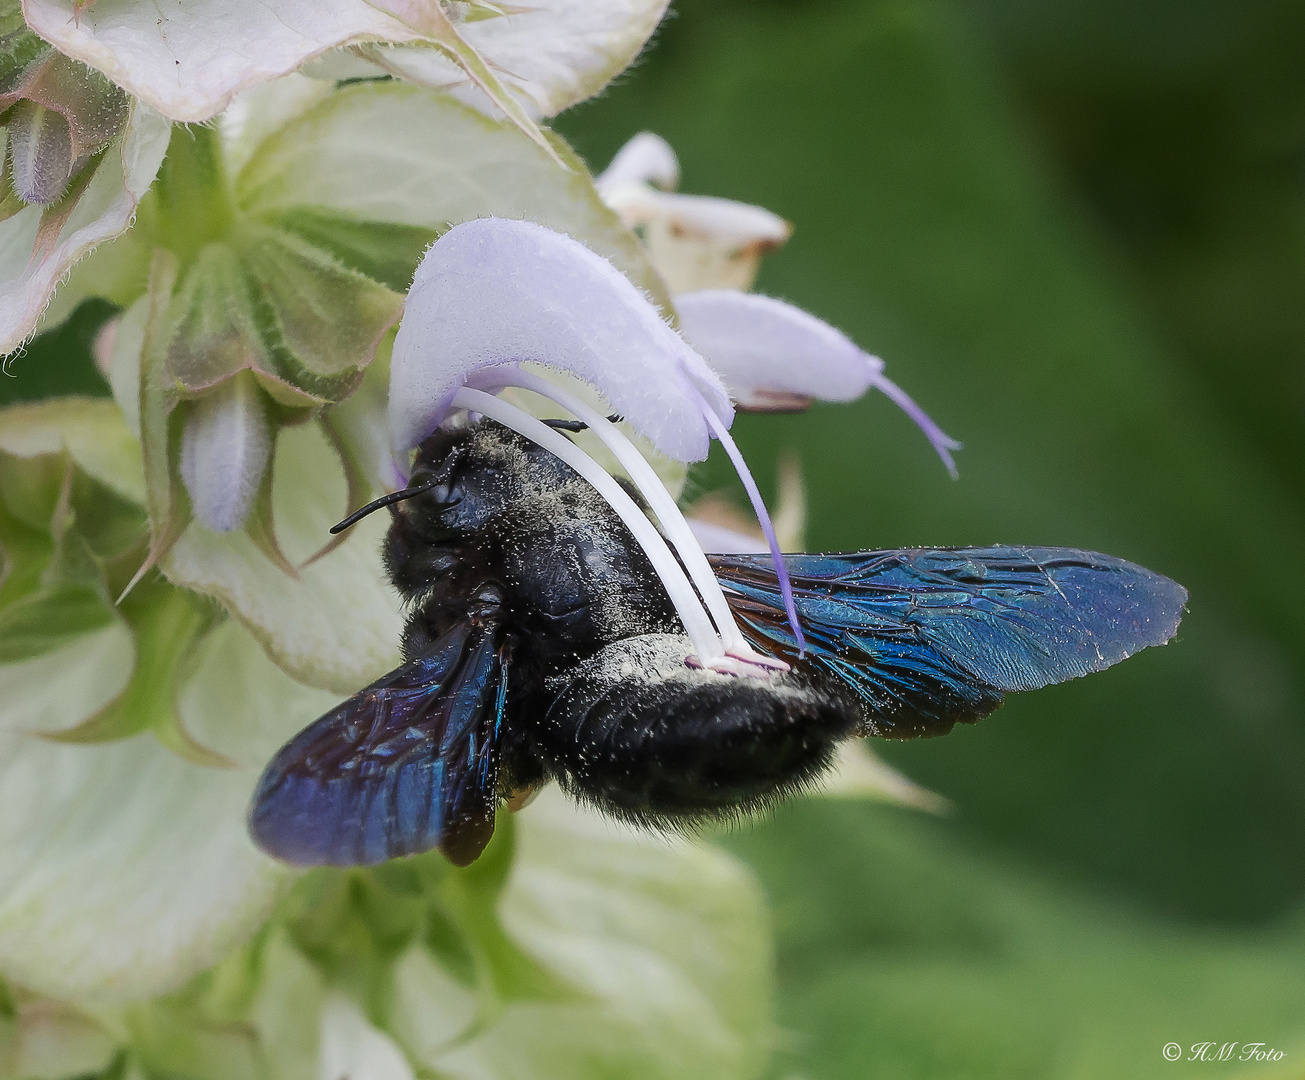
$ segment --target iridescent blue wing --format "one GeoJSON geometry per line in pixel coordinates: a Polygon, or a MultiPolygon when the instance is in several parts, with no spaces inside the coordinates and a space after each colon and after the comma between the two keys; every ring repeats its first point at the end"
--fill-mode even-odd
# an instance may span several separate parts
{"type": "Polygon", "coordinates": [[[298,734],[277,753],[260,778],[249,813],[250,831],[257,844],[271,855],[297,865],[369,865],[438,847],[455,864],[466,865],[480,853],[492,834],[498,791],[498,736],[505,704],[506,673],[499,626],[466,622],[451,629],[422,656],[411,661],[344,702],[298,734]]]}
{"type": "Polygon", "coordinates": [[[812,678],[836,680],[856,694],[865,709],[867,733],[902,738],[946,733],[955,722],[973,722],[995,709],[1006,692],[1033,689],[1105,669],[1144,647],[1162,644],[1174,635],[1188,594],[1168,578],[1114,557],[1074,549],[1000,547],[964,549],[915,549],[830,555],[785,556],[808,652],[800,661],[769,558],[759,555],[711,556],[711,562],[746,636],[759,648],[782,657],[812,678]]]}

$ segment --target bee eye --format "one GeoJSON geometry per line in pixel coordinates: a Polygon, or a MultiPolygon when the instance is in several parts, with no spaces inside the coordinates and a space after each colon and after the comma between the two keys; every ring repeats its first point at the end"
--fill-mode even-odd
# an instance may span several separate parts
{"type": "Polygon", "coordinates": [[[429,495],[432,501],[442,508],[451,508],[461,503],[465,495],[464,489],[460,480],[445,480],[429,489],[429,495]]]}

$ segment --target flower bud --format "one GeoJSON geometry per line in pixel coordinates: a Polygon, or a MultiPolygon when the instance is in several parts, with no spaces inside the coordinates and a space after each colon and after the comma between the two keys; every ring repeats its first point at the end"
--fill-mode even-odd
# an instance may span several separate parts
{"type": "Polygon", "coordinates": [[[244,524],[260,488],[271,450],[271,428],[261,393],[253,378],[243,373],[225,381],[192,405],[185,422],[181,453],[181,473],[197,519],[212,531],[229,532],[244,524]]]}
{"type": "Polygon", "coordinates": [[[0,79],[0,113],[8,109],[11,178],[15,194],[29,204],[50,205],[63,197],[73,176],[122,131],[129,114],[128,96],[96,71],[48,48],[19,70],[11,71],[7,79],[0,79]]]}
{"type": "Polygon", "coordinates": [[[59,113],[25,99],[15,105],[9,115],[11,183],[15,194],[26,203],[46,205],[57,202],[66,189],[72,173],[71,137],[67,123],[59,113]]]}

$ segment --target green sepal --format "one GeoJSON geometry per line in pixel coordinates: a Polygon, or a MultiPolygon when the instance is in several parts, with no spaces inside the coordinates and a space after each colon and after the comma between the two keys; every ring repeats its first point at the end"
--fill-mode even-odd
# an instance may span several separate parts
{"type": "Polygon", "coordinates": [[[248,1024],[223,1024],[204,1017],[186,997],[174,996],[154,999],[131,1008],[128,1012],[131,1047],[144,1076],[175,1078],[179,1080],[267,1080],[267,1071],[262,1061],[256,1032],[248,1024]]]}
{"type": "Polygon", "coordinates": [[[223,239],[229,232],[233,216],[219,130],[215,127],[175,124],[173,128],[167,152],[154,185],[141,207],[142,222],[161,245],[169,249],[184,267],[189,267],[207,246],[223,239]]]}
{"type": "Polygon", "coordinates": [[[13,190],[9,162],[9,157],[7,150],[0,155],[0,224],[27,208],[28,204],[18,197],[13,190]]]}
{"type": "Polygon", "coordinates": [[[165,373],[171,388],[179,397],[195,397],[245,370],[272,372],[274,361],[259,331],[249,284],[236,254],[227,243],[213,243],[199,252],[168,306],[165,335],[165,373]]]}
{"type": "MultiPolygon", "coordinates": [[[[49,475],[58,479],[46,481],[46,506],[35,513],[47,517],[51,491],[57,491],[62,482],[64,453],[71,457],[78,469],[127,500],[145,506],[146,498],[140,446],[115,403],[106,399],[69,396],[16,405],[0,410],[0,448],[6,463],[19,459],[26,461],[46,458],[49,475]]],[[[0,493],[9,488],[13,467],[7,464],[0,472],[0,493]]],[[[21,513],[17,505],[9,503],[14,513],[21,513]]]]}
{"type": "MultiPolygon", "coordinates": [[[[361,465],[332,413],[327,413],[320,418],[320,428],[340,460],[346,482],[346,499],[341,521],[365,505],[370,498],[371,486],[361,465]]],[[[347,540],[347,529],[333,536],[302,564],[307,566],[328,555],[347,540]]]]}
{"type": "Polygon", "coordinates": [[[136,550],[148,533],[148,515],[141,506],[125,499],[111,489],[87,476],[79,470],[73,475],[71,495],[72,523],[89,550],[100,563],[111,563],[136,550]]]}
{"type": "Polygon", "coordinates": [[[44,530],[31,530],[0,511],[0,537],[5,543],[5,588],[9,602],[0,608],[0,664],[14,663],[60,649],[80,636],[103,628],[118,621],[105,582],[105,555],[121,557],[138,545],[145,529],[141,510],[77,470],[71,457],[62,453],[18,461],[19,471],[36,465],[49,472],[61,469],[64,475],[44,530]],[[11,589],[9,579],[17,568],[20,576],[11,589]],[[19,563],[19,552],[28,556],[19,563]]]}
{"type": "Polygon", "coordinates": [[[290,577],[298,579],[298,570],[284,553],[276,532],[272,491],[275,468],[275,444],[276,432],[274,428],[273,435],[273,445],[269,455],[268,465],[260,482],[259,490],[245,525],[245,531],[258,550],[275,566],[290,577]]]}
{"type": "MultiPolygon", "coordinates": [[[[505,933],[498,914],[499,899],[507,883],[516,850],[516,824],[514,815],[503,813],[498,816],[493,837],[479,858],[468,867],[450,869],[438,886],[436,893],[438,907],[460,931],[469,945],[474,958],[483,1002],[580,1000],[584,996],[562,979],[542,966],[517,946],[505,933]]],[[[481,1022],[487,1022],[494,1011],[492,1004],[481,1022]]]]}
{"type": "Polygon", "coordinates": [[[151,261],[147,294],[148,306],[140,360],[139,397],[140,441],[150,529],[150,544],[146,557],[119,597],[120,603],[177,541],[190,518],[189,501],[177,467],[181,433],[175,415],[178,398],[175,383],[168,374],[167,339],[167,316],[179,270],[179,259],[165,248],[155,248],[151,261]]]}
{"type": "Polygon", "coordinates": [[[403,296],[343,263],[333,255],[284,230],[260,227],[248,229],[241,234],[240,258],[257,301],[259,329],[275,354],[275,374],[291,385],[322,400],[341,401],[355,389],[386,331],[398,320],[403,308],[403,296]]]}
{"type": "Polygon", "coordinates": [[[66,459],[64,455],[56,453],[27,457],[10,454],[0,450],[0,505],[13,521],[27,528],[49,535],[51,519],[57,504],[66,469],[66,459]]]}
{"type": "Polygon", "coordinates": [[[26,70],[49,46],[28,28],[22,16],[20,4],[8,0],[0,10],[0,93],[8,92],[17,85],[26,70]]]}
{"type": "Polygon", "coordinates": [[[398,293],[407,293],[420,258],[441,233],[436,229],[390,221],[370,220],[350,214],[319,207],[296,207],[274,217],[270,222],[334,257],[342,264],[398,293]]]}
{"type": "MultiPolygon", "coordinates": [[[[53,548],[47,529],[34,529],[19,521],[8,513],[4,503],[0,499],[0,609],[39,589],[41,584],[41,574],[49,562],[53,548]]],[[[4,462],[0,460],[0,475],[4,475],[4,462]]]]}
{"type": "MultiPolygon", "coordinates": [[[[393,996],[393,962],[421,932],[427,903],[423,892],[392,888],[393,880],[375,870],[349,870],[321,869],[306,876],[296,886],[281,910],[292,942],[323,973],[329,983],[344,988],[375,1021],[387,1013],[393,996]]],[[[432,856],[420,856],[404,862],[429,862],[432,856]]]]}
{"type": "Polygon", "coordinates": [[[41,735],[52,741],[68,743],[94,743],[126,738],[151,728],[161,743],[193,763],[210,766],[233,766],[229,759],[199,745],[182,726],[176,697],[189,672],[197,643],[215,622],[216,610],[191,592],[173,587],[156,576],[132,591],[118,607],[134,634],[137,661],[126,689],[111,703],[75,727],[41,735]]]}
{"type": "Polygon", "coordinates": [[[179,398],[195,398],[247,370],[275,403],[291,410],[307,410],[347,397],[358,384],[385,331],[399,319],[403,297],[293,234],[279,229],[260,227],[242,230],[233,241],[207,245],[195,257],[168,306],[164,332],[164,385],[179,398]]]}
{"type": "Polygon", "coordinates": [[[115,620],[114,612],[102,591],[91,586],[67,583],[40,589],[0,609],[0,664],[11,664],[50,652],[69,644],[78,637],[112,624],[115,620]]]}

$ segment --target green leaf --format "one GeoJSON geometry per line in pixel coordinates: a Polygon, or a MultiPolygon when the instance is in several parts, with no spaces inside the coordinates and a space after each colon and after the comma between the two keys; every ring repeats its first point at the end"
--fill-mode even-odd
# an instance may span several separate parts
{"type": "Polygon", "coordinates": [[[557,154],[567,161],[573,171],[560,170],[551,156],[514,127],[499,123],[439,92],[397,82],[348,86],[296,117],[260,146],[235,180],[237,205],[255,216],[275,218],[302,207],[441,232],[459,222],[486,215],[527,218],[571,235],[607,257],[669,310],[664,287],[649,265],[635,237],[601,201],[585,168],[560,139],[550,136],[557,154]]]}

